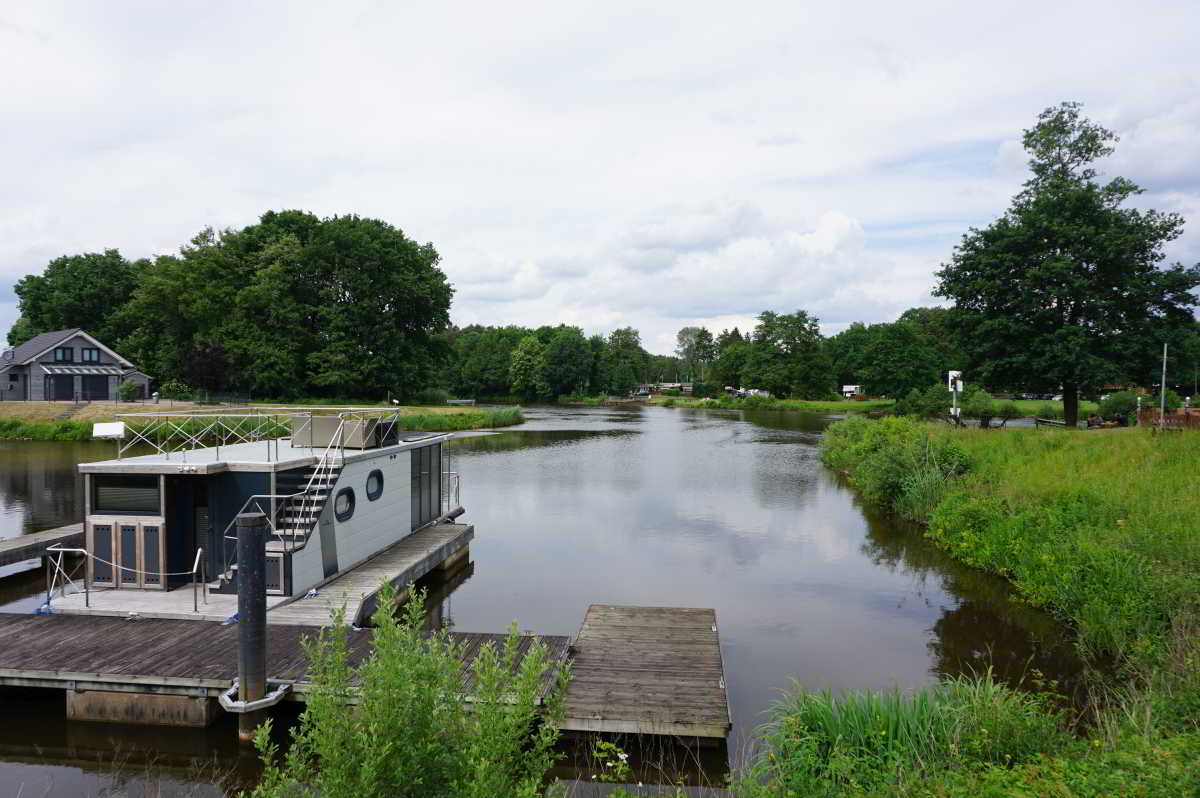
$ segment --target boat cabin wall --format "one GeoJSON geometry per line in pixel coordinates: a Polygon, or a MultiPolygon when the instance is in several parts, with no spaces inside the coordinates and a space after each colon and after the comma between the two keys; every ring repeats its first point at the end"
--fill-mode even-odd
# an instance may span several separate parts
{"type": "MultiPolygon", "coordinates": [[[[272,474],[267,472],[236,472],[230,471],[198,478],[207,480],[209,530],[206,537],[197,536],[204,543],[210,578],[214,578],[224,569],[224,562],[231,558],[236,550],[236,540],[224,540],[225,529],[236,517],[250,497],[254,495],[268,495],[272,493],[272,474]]],[[[230,530],[230,536],[236,536],[236,530],[230,530]]]]}

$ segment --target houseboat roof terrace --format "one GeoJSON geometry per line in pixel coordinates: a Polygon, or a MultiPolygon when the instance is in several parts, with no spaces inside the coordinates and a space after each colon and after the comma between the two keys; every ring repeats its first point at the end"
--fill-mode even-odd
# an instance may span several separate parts
{"type": "Polygon", "coordinates": [[[392,408],[322,407],[245,407],[121,414],[116,417],[123,423],[116,459],[82,464],[78,468],[83,473],[181,473],[208,474],[226,471],[278,471],[314,464],[324,458],[349,462],[365,450],[383,448],[410,449],[450,437],[448,433],[422,433],[403,429],[402,412],[392,408]]]}

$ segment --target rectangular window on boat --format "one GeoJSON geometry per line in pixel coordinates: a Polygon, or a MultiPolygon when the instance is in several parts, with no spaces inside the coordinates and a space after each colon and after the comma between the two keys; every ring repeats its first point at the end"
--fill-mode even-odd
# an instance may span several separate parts
{"type": "Polygon", "coordinates": [[[159,487],[158,475],[96,475],[92,476],[93,492],[92,513],[108,515],[129,513],[158,515],[160,510],[159,487]]]}

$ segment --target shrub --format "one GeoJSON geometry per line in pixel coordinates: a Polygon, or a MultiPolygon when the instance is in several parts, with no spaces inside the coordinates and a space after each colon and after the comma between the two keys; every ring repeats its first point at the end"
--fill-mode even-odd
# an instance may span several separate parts
{"type": "Polygon", "coordinates": [[[1014,419],[1021,418],[1023,414],[1019,407],[1013,401],[1007,401],[997,405],[995,409],[995,416],[1001,420],[1001,426],[1014,419]]]}
{"type": "MultiPolygon", "coordinates": [[[[1138,394],[1130,391],[1120,391],[1109,395],[1099,402],[1098,411],[1101,416],[1110,419],[1119,413],[1124,415],[1128,418],[1133,418],[1137,412],[1138,400],[1138,394]]],[[[1143,403],[1147,405],[1152,404],[1147,397],[1143,397],[1143,403]]]]}
{"type": "Polygon", "coordinates": [[[443,389],[437,388],[426,388],[417,392],[413,398],[413,403],[421,405],[445,405],[451,397],[449,392],[443,389]]]}
{"type": "Polygon", "coordinates": [[[943,384],[938,383],[924,390],[912,389],[907,396],[897,402],[894,409],[897,415],[909,415],[925,418],[945,415],[949,413],[953,397],[943,384]]]}
{"type": "Polygon", "coordinates": [[[677,388],[669,388],[671,389],[665,389],[660,393],[664,396],[673,397],[678,397],[682,396],[681,390],[677,388]]]}
{"type": "Polygon", "coordinates": [[[126,401],[131,401],[136,398],[140,391],[140,384],[131,380],[124,380],[118,387],[118,394],[121,400],[126,401]]]}
{"type": "Polygon", "coordinates": [[[422,630],[424,618],[423,596],[410,589],[401,619],[397,620],[395,593],[386,585],[380,594],[371,655],[357,668],[349,663],[348,629],[342,616],[305,647],[314,686],[284,758],[270,737],[270,721],[259,728],[255,742],[265,766],[262,781],[253,793],[254,797],[316,795],[338,798],[356,796],[415,796],[440,795],[465,798],[500,796],[541,797],[545,771],[556,761],[557,723],[562,721],[568,665],[561,665],[553,687],[539,708],[545,672],[550,663],[544,645],[536,641],[520,659],[519,652],[528,646],[514,625],[501,649],[486,643],[469,668],[471,703],[463,699],[463,652],[443,629],[427,635],[422,630]],[[359,704],[347,706],[346,697],[357,693],[359,704]]]}
{"type": "Polygon", "coordinates": [[[693,384],[692,396],[697,399],[708,398],[717,398],[721,392],[718,385],[707,383],[697,382],[693,384]]]}
{"type": "Polygon", "coordinates": [[[172,379],[161,384],[158,391],[161,397],[171,399],[183,399],[190,398],[194,390],[180,379],[172,379]]]}

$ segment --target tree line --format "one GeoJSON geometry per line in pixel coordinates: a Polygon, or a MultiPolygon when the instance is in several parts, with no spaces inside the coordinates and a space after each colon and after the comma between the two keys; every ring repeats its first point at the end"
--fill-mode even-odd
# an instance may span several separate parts
{"type": "Polygon", "coordinates": [[[1023,137],[1031,175],[1002,216],[987,227],[969,230],[936,275],[934,294],[949,301],[949,307],[914,307],[889,324],[854,324],[830,338],[821,334],[817,318],[805,311],[763,311],[750,331],[684,327],[672,356],[649,354],[632,326],[588,337],[577,327],[451,327],[448,315],[453,294],[432,244],[417,244],[387,222],[350,215],[322,219],[301,210],[270,212],[242,230],[203,230],[176,254],[129,261],[116,250],[59,257],[15,285],[21,315],[8,335],[12,345],[48,330],[80,326],[124,354],[159,381],[272,397],[412,397],[426,388],[443,388],[463,396],[547,399],[576,394],[626,394],[641,382],[691,382],[710,392],[726,386],[763,389],[782,397],[826,399],[842,385],[858,385],[868,394],[905,398],[940,381],[948,369],[962,370],[968,382],[995,390],[1063,394],[1066,421],[1076,422],[1079,396],[1122,385],[1156,386],[1162,345],[1171,342],[1167,384],[1194,395],[1200,387],[1200,337],[1194,315],[1200,266],[1163,265],[1165,245],[1182,233],[1182,216],[1128,205],[1142,190],[1123,176],[1100,182],[1096,164],[1114,152],[1117,136],[1082,116],[1078,103],[1047,108],[1023,137]]]}

